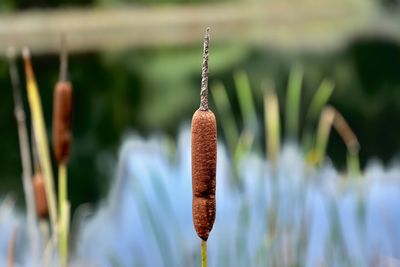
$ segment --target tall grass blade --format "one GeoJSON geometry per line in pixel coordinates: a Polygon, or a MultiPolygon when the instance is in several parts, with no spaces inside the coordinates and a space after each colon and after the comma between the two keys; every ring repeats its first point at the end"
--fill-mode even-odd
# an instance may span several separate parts
{"type": "Polygon", "coordinates": [[[347,160],[349,173],[350,176],[356,176],[360,174],[359,158],[358,155],[360,147],[358,140],[356,136],[342,115],[334,107],[328,106],[322,112],[317,134],[316,143],[316,147],[313,155],[314,156],[315,163],[322,163],[324,159],[326,152],[327,145],[331,128],[333,126],[340,136],[344,142],[347,148],[348,154],[347,160]]]}
{"type": "Polygon", "coordinates": [[[51,164],[48,141],[46,131],[45,123],[39,94],[33,71],[30,59],[30,52],[26,47],[23,51],[23,55],[24,59],[28,97],[31,113],[34,129],[37,147],[37,150],[41,167],[44,175],[46,191],[46,196],[48,201],[49,207],[50,218],[53,231],[54,231],[57,224],[57,213],[56,200],[53,179],[53,174],[51,164]]]}
{"type": "Polygon", "coordinates": [[[242,157],[248,153],[250,151],[254,141],[255,136],[254,135],[251,131],[247,130],[243,130],[240,136],[236,146],[234,150],[233,157],[235,163],[238,163],[242,157]]]}
{"type": "Polygon", "coordinates": [[[280,130],[281,126],[280,124],[279,109],[279,105],[278,98],[271,82],[270,82],[264,86],[266,86],[266,91],[264,97],[264,112],[265,122],[266,144],[266,150],[267,156],[271,162],[274,167],[279,157],[280,147],[280,130]]]}
{"type": "Polygon", "coordinates": [[[29,140],[26,122],[26,117],[23,105],[20,83],[20,79],[15,59],[15,52],[12,48],[8,51],[9,67],[10,77],[13,89],[14,105],[14,112],[17,123],[20,150],[20,154],[22,165],[22,182],[24,191],[27,214],[27,218],[32,247],[33,258],[36,259],[38,254],[37,247],[38,236],[36,231],[37,225],[37,220],[35,202],[31,178],[32,176],[32,168],[30,155],[29,140]]]}
{"type": "Polygon", "coordinates": [[[286,103],[286,135],[288,139],[296,140],[298,135],[299,129],[299,118],[300,110],[301,94],[303,75],[303,69],[300,65],[295,65],[290,73],[288,84],[286,103]]]}
{"type": "Polygon", "coordinates": [[[339,111],[335,110],[335,118],[333,122],[333,126],[341,137],[345,144],[348,152],[347,162],[349,174],[351,176],[357,176],[361,173],[360,169],[359,160],[359,156],[360,145],[356,136],[345,119],[339,111]]]}
{"type": "Polygon", "coordinates": [[[312,128],[320,113],[323,108],[327,103],[333,92],[334,88],[334,82],[329,79],[324,79],[321,83],[313,97],[310,105],[306,114],[305,121],[305,125],[302,138],[302,145],[306,153],[312,149],[313,145],[314,136],[312,128]]]}
{"type": "Polygon", "coordinates": [[[239,137],[239,133],[237,125],[235,121],[230,102],[225,88],[222,82],[217,82],[219,83],[214,84],[211,93],[215,103],[217,111],[222,119],[220,121],[225,139],[229,149],[232,153],[234,152],[238,142],[239,137]]]}
{"type": "Polygon", "coordinates": [[[237,94],[239,102],[241,112],[243,117],[243,121],[245,128],[249,129],[252,131],[256,132],[258,127],[257,124],[257,118],[254,101],[252,95],[250,83],[247,74],[243,71],[239,71],[234,74],[234,81],[237,94]]]}
{"type": "Polygon", "coordinates": [[[332,107],[328,106],[323,109],[321,114],[316,137],[316,142],[315,149],[312,154],[311,163],[312,165],[317,164],[315,165],[320,165],[324,160],[328,143],[330,133],[335,116],[335,111],[332,107]]]}
{"type": "Polygon", "coordinates": [[[319,87],[313,97],[309,108],[306,115],[306,123],[309,123],[308,124],[317,119],[320,113],[323,108],[327,103],[333,92],[335,85],[333,81],[329,79],[324,79],[321,83],[319,87]]]}

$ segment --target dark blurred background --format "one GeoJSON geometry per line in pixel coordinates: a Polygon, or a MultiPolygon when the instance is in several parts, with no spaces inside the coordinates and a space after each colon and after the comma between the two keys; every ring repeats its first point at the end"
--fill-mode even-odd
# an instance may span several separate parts
{"type": "MultiPolygon", "coordinates": [[[[281,45],[286,39],[275,42],[271,39],[245,42],[239,38],[221,39],[211,43],[210,70],[210,84],[216,81],[224,81],[239,125],[241,124],[232,75],[237,69],[246,71],[250,79],[257,109],[262,118],[262,98],[261,81],[268,77],[275,81],[282,112],[289,72],[293,64],[301,64],[304,68],[302,118],[313,93],[324,77],[332,78],[336,84],[334,93],[329,103],[335,106],[346,118],[359,139],[361,146],[360,156],[363,166],[374,157],[388,163],[398,156],[400,145],[400,25],[396,19],[400,16],[400,0],[366,1],[369,14],[374,14],[373,20],[367,17],[358,29],[337,40],[338,34],[331,29],[342,31],[339,25],[322,29],[326,42],[320,42],[318,35],[309,34],[307,25],[294,30],[298,36],[288,39],[288,45],[281,45]],[[305,31],[306,43],[300,31],[305,31]],[[385,31],[379,29],[398,29],[385,31]]],[[[73,49],[70,56],[69,75],[75,89],[73,129],[74,134],[73,151],[69,169],[70,198],[74,207],[79,203],[94,202],[107,192],[118,150],[124,135],[130,130],[146,136],[156,133],[166,133],[173,141],[184,122],[188,123],[194,110],[197,106],[200,81],[202,44],[202,32],[198,32],[198,40],[173,44],[127,45],[122,49],[73,49]]],[[[13,114],[13,101],[6,57],[0,59],[0,122],[1,128],[0,149],[0,195],[12,192],[22,198],[21,169],[16,123],[13,114]]],[[[34,9],[38,12],[49,10],[73,10],[97,8],[110,9],[126,5],[152,9],[164,5],[195,6],[199,3],[212,6],[216,0],[203,1],[193,0],[141,0],[137,1],[117,0],[1,0],[0,5],[0,16],[10,17],[34,9]]],[[[59,59],[55,51],[41,51],[37,53],[33,49],[33,62],[49,133],[51,120],[53,89],[59,75],[59,59]]],[[[328,153],[339,169],[345,165],[345,147],[334,130],[328,148],[328,153]]],[[[24,82],[22,62],[18,61],[22,82],[24,82]]],[[[314,1],[304,1],[304,7],[313,6],[314,1]]],[[[320,8],[323,15],[324,5],[319,5],[316,9],[320,8]]],[[[0,33],[3,41],[8,36],[0,33]]],[[[288,7],[294,1],[288,0],[288,7]]],[[[27,101],[24,109],[28,112],[27,101]]],[[[265,31],[269,30],[265,24],[265,31]]]]}

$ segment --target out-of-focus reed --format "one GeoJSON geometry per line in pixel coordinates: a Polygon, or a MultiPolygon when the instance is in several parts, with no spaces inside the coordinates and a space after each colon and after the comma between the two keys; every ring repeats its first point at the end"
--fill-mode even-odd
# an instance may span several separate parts
{"type": "Polygon", "coordinates": [[[7,54],[9,62],[9,69],[11,84],[13,92],[14,104],[14,114],[16,119],[20,149],[20,155],[22,166],[22,181],[26,206],[27,221],[29,228],[31,243],[32,257],[37,258],[38,250],[38,246],[37,223],[36,207],[33,188],[31,179],[32,175],[32,167],[30,157],[31,152],[29,144],[29,140],[25,112],[23,104],[19,78],[20,79],[16,61],[16,50],[12,47],[8,49],[7,54]]]}
{"type": "Polygon", "coordinates": [[[46,128],[43,114],[41,101],[36,82],[31,61],[30,53],[28,48],[24,48],[23,52],[23,56],[25,69],[27,88],[29,104],[31,113],[34,132],[35,144],[36,142],[39,164],[44,176],[46,196],[47,202],[48,200],[49,211],[52,229],[54,231],[57,224],[57,210],[52,167],[51,164],[48,140],[46,128]]]}

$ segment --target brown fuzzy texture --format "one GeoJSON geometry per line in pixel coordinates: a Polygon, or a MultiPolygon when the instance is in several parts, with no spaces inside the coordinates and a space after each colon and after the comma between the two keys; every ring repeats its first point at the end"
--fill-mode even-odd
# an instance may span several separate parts
{"type": "Polygon", "coordinates": [[[9,239],[8,248],[8,258],[7,267],[14,267],[15,259],[15,251],[17,235],[17,228],[15,228],[13,232],[10,241],[9,239]]]}
{"type": "Polygon", "coordinates": [[[202,240],[206,241],[213,226],[216,212],[216,200],[215,196],[216,184],[216,170],[217,148],[217,130],[216,119],[212,111],[199,109],[194,114],[192,120],[192,189],[193,195],[192,210],[195,229],[198,235],[202,240]]]}
{"type": "Polygon", "coordinates": [[[71,141],[72,137],[71,132],[72,108],[72,95],[73,93],[71,84],[68,82],[61,81],[56,84],[54,96],[53,123],[53,140],[54,152],[56,160],[60,163],[66,163],[68,160],[70,152],[71,141]]]}
{"type": "Polygon", "coordinates": [[[48,208],[45,190],[44,179],[42,174],[41,173],[37,173],[34,175],[33,182],[34,194],[37,213],[40,218],[46,218],[48,215],[48,208]]]}

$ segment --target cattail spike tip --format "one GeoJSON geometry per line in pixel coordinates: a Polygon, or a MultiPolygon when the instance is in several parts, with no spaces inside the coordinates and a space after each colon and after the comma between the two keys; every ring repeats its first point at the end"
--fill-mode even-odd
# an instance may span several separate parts
{"type": "Polygon", "coordinates": [[[68,54],[67,43],[67,39],[65,34],[62,34],[61,37],[61,43],[60,62],[60,81],[62,81],[66,82],[68,79],[68,54]]]}
{"type": "Polygon", "coordinates": [[[28,47],[24,47],[22,50],[22,55],[25,60],[30,59],[30,51],[28,47]]]}
{"type": "Polygon", "coordinates": [[[210,33],[209,35],[210,28],[208,27],[207,27],[204,39],[203,54],[202,75],[201,86],[201,90],[200,94],[201,98],[200,107],[201,110],[208,110],[208,66],[209,48],[210,33]]]}

